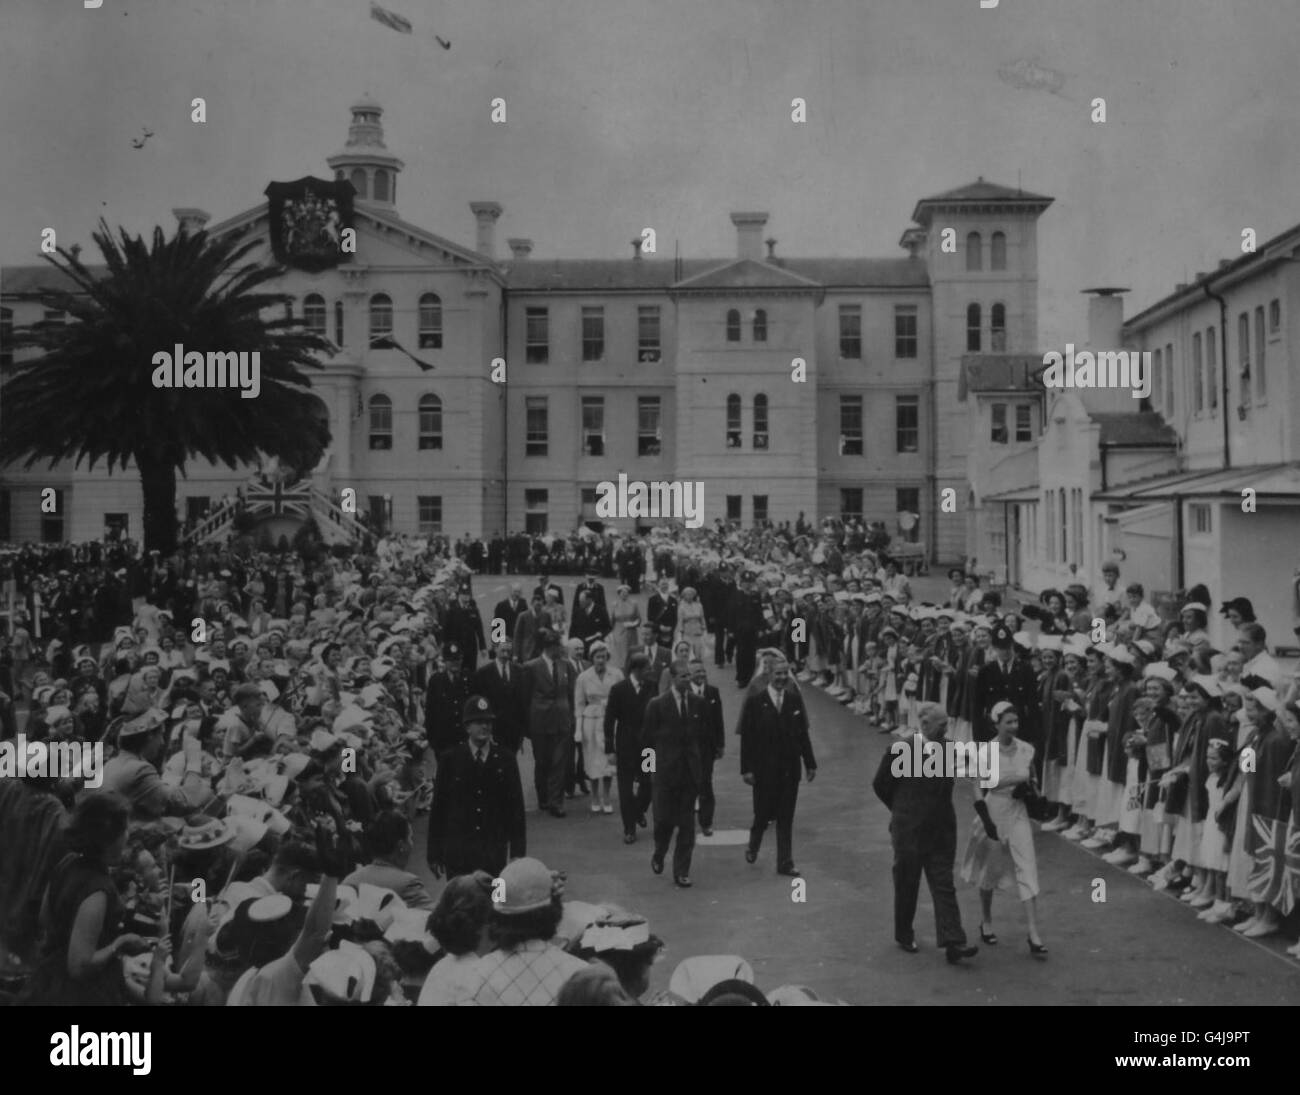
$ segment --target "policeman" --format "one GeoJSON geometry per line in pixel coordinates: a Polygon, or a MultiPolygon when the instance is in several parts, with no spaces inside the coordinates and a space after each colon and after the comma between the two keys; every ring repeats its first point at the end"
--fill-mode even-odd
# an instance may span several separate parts
{"type": "Polygon", "coordinates": [[[443,648],[443,665],[430,679],[425,698],[425,724],[429,746],[439,756],[464,738],[459,716],[470,693],[469,685],[462,673],[462,654],[458,644],[449,641],[443,648]]]}
{"type": "Polygon", "coordinates": [[[526,855],[526,826],[524,800],[516,758],[493,741],[494,715],[486,698],[471,695],[464,705],[462,718],[467,738],[446,751],[440,758],[431,806],[426,853],[428,865],[435,877],[452,877],[483,869],[496,878],[509,860],[526,855]]]}

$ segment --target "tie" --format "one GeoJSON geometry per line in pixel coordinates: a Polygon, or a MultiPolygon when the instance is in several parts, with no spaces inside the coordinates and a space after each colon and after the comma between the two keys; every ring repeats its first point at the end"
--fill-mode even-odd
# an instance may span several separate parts
{"type": "Polygon", "coordinates": [[[476,758],[477,762],[480,766],[485,762],[486,750],[485,748],[479,748],[476,752],[476,758]]]}

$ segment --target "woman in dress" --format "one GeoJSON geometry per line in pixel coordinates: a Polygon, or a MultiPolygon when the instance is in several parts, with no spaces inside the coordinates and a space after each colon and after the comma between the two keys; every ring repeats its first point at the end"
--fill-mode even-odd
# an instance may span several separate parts
{"type": "Polygon", "coordinates": [[[566,635],[567,617],[564,607],[559,600],[560,595],[558,590],[547,588],[544,593],[545,599],[544,610],[551,620],[551,629],[558,635],[566,635]]]}
{"type": "Polygon", "coordinates": [[[678,608],[677,631],[677,639],[688,642],[692,658],[703,660],[705,627],[704,608],[694,587],[683,588],[678,608]]]}
{"type": "Polygon", "coordinates": [[[1179,887],[1189,892],[1189,901],[1203,890],[1207,879],[1200,863],[1207,810],[1205,795],[1205,758],[1209,739],[1227,737],[1227,727],[1221,714],[1221,688],[1213,677],[1197,675],[1188,682],[1184,690],[1187,714],[1175,745],[1172,769],[1160,780],[1165,792],[1165,814],[1173,824],[1172,868],[1169,874],[1170,888],[1179,887]]]}
{"type": "Polygon", "coordinates": [[[590,652],[593,664],[578,675],[575,685],[574,708],[577,715],[579,732],[583,746],[584,767],[592,788],[591,813],[613,814],[610,793],[612,773],[605,750],[604,718],[610,691],[614,685],[623,679],[622,672],[610,666],[611,649],[602,641],[593,642],[590,652]]]}
{"type": "Polygon", "coordinates": [[[121,902],[109,870],[121,861],[126,847],[129,807],[125,800],[111,792],[93,791],[78,803],[65,831],[67,853],[51,871],[40,919],[46,930],[38,966],[18,1003],[55,1006],[121,1006],[128,1002],[120,957],[141,954],[149,945],[137,934],[119,934],[121,902]]]}
{"type": "Polygon", "coordinates": [[[1032,786],[1034,746],[1017,738],[1019,721],[1015,706],[1006,700],[995,704],[991,713],[997,732],[996,743],[998,750],[997,784],[990,788],[978,787],[975,803],[976,818],[962,868],[962,880],[978,884],[981,903],[980,938],[990,946],[998,941],[991,927],[994,889],[1007,883],[1007,867],[1009,859],[1016,888],[1026,913],[1029,949],[1036,958],[1048,954],[1038,931],[1036,899],[1039,890],[1032,827],[1023,797],[1032,786]]]}
{"type": "Polygon", "coordinates": [[[609,613],[612,626],[608,644],[611,656],[611,663],[617,667],[625,666],[642,620],[640,606],[630,597],[631,589],[627,584],[620,584],[617,589],[615,601],[609,613]]]}

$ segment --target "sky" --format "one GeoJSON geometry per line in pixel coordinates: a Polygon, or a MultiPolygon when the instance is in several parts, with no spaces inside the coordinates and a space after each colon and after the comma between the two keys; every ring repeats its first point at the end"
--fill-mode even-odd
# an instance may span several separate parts
{"type": "Polygon", "coordinates": [[[984,178],[1056,198],[1039,222],[1040,346],[1084,341],[1087,286],[1127,286],[1126,315],[1133,315],[1197,272],[1240,254],[1242,228],[1255,228],[1260,242],[1300,221],[1300,15],[1293,0],[1001,0],[993,10],[958,0],[386,0],[415,29],[407,36],[370,19],[368,0],[109,0],[89,11],[77,0],[0,0],[1,266],[37,262],[42,228],[87,246],[99,216],[134,232],[174,228],[173,206],[198,206],[221,220],[261,203],[267,182],[330,174],[324,159],[345,143],[350,104],[363,92],[381,101],[388,149],[405,160],[396,207],[404,219],[472,247],[474,199],[504,205],[496,239],[532,237],[535,257],[627,257],[642,227],[655,227],[661,254],[728,259],[736,253],[732,210],[766,209],[779,255],[902,257],[898,241],[917,199],[984,178]],[[807,123],[791,123],[792,98],[807,100],[807,123]],[[207,123],[191,122],[191,99],[206,99],[207,123]],[[491,122],[491,101],[506,99],[506,125],[491,122]],[[1092,122],[1092,99],[1105,97],[1107,122],[1092,122]],[[131,146],[146,126],[154,134],[140,150],[131,146]]]}

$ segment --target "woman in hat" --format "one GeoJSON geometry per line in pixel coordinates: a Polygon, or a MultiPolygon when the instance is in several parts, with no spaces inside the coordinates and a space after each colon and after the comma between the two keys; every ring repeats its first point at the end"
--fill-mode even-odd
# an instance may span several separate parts
{"type": "Polygon", "coordinates": [[[1098,798],[1103,769],[1105,720],[1112,685],[1106,674],[1106,662],[1103,650],[1095,645],[1087,648],[1084,657],[1086,668],[1082,678],[1075,681],[1075,698],[1083,710],[1075,716],[1080,720],[1074,764],[1074,807],[1077,822],[1061,833],[1066,840],[1079,841],[1091,838],[1097,816],[1098,798]]]}
{"type": "Polygon", "coordinates": [[[1190,602],[1182,607],[1179,614],[1183,629],[1183,641],[1195,649],[1210,646],[1210,640],[1206,629],[1208,624],[1208,607],[1204,604],[1190,602]]]}
{"type": "Polygon", "coordinates": [[[1072,681],[1069,673],[1062,665],[1062,644],[1059,636],[1045,635],[1039,638],[1039,654],[1043,668],[1040,678],[1040,705],[1041,731],[1044,743],[1043,792],[1046,798],[1057,805],[1058,817],[1043,826],[1044,831],[1058,831],[1068,828],[1068,820],[1072,799],[1072,786],[1069,778],[1070,742],[1074,702],[1072,681]]]}
{"type": "Polygon", "coordinates": [[[613,814],[610,792],[613,773],[605,752],[604,720],[610,692],[613,686],[623,679],[623,673],[610,665],[611,657],[610,649],[604,642],[596,641],[590,648],[592,665],[577,675],[574,692],[574,708],[578,723],[577,732],[583,747],[582,753],[585,770],[592,787],[591,813],[613,814]]]}
{"type": "Polygon", "coordinates": [[[682,591],[677,617],[677,637],[688,644],[691,657],[703,660],[705,628],[705,616],[703,604],[699,600],[697,592],[693,587],[687,586],[682,591]]]}
{"type": "Polygon", "coordinates": [[[161,671],[157,665],[143,667],[131,677],[124,698],[121,713],[129,718],[137,716],[159,705],[163,691],[161,685],[161,671]]]}
{"type": "Polygon", "coordinates": [[[110,872],[122,859],[126,847],[129,810],[126,801],[111,793],[91,791],[78,804],[63,835],[68,854],[52,869],[40,917],[47,929],[38,966],[18,1002],[26,1004],[72,1006],[120,1006],[127,1002],[120,956],[139,954],[149,947],[145,940],[133,933],[119,934],[121,902],[110,872]]]}
{"type": "Polygon", "coordinates": [[[1047,952],[1038,931],[1036,899],[1039,890],[1032,827],[1024,801],[1024,794],[1032,788],[1034,747],[1018,738],[1019,718],[1014,704],[1004,700],[995,704],[990,713],[997,733],[995,743],[998,751],[997,782],[992,788],[978,787],[975,803],[976,816],[962,869],[962,880],[978,884],[981,904],[980,938],[988,945],[998,942],[992,930],[992,902],[995,888],[1006,885],[1008,861],[1026,915],[1030,953],[1043,958],[1047,952]]]}
{"type": "Polygon", "coordinates": [[[612,970],[630,1003],[638,1003],[649,990],[652,969],[665,945],[660,938],[650,933],[645,918],[630,914],[611,906],[605,906],[594,921],[575,942],[571,949],[581,959],[602,964],[612,970]]]}
{"type": "Polygon", "coordinates": [[[1121,647],[1113,647],[1107,653],[1107,672],[1112,684],[1108,704],[1102,779],[1096,821],[1101,830],[1082,844],[1086,848],[1107,848],[1103,858],[1120,866],[1128,866],[1136,861],[1137,855],[1132,846],[1136,841],[1137,828],[1131,822],[1127,829],[1122,825],[1127,800],[1130,754],[1124,744],[1126,737],[1138,727],[1133,708],[1140,695],[1135,679],[1135,660],[1131,652],[1121,647]]]}
{"type": "Polygon", "coordinates": [[[1221,690],[1214,678],[1197,675],[1183,689],[1187,713],[1175,745],[1172,769],[1162,778],[1161,785],[1165,790],[1165,813],[1173,825],[1172,863],[1169,872],[1169,888],[1198,891],[1204,886],[1205,878],[1200,862],[1207,808],[1205,797],[1205,757],[1209,739],[1226,737],[1227,728],[1221,713],[1221,690]]]}
{"type": "Polygon", "coordinates": [[[1159,786],[1161,779],[1171,766],[1174,744],[1181,722],[1171,707],[1175,687],[1173,671],[1164,663],[1154,663],[1144,668],[1143,698],[1146,702],[1139,715],[1140,733],[1145,765],[1142,787],[1142,802],[1138,846],[1138,862],[1129,868],[1130,872],[1142,878],[1162,871],[1172,843],[1159,786]]]}
{"type": "Polygon", "coordinates": [[[630,655],[632,646],[642,619],[639,604],[630,598],[631,588],[626,584],[620,584],[617,589],[615,601],[609,612],[612,624],[609,640],[609,645],[612,664],[619,667],[625,666],[630,655]]]}

